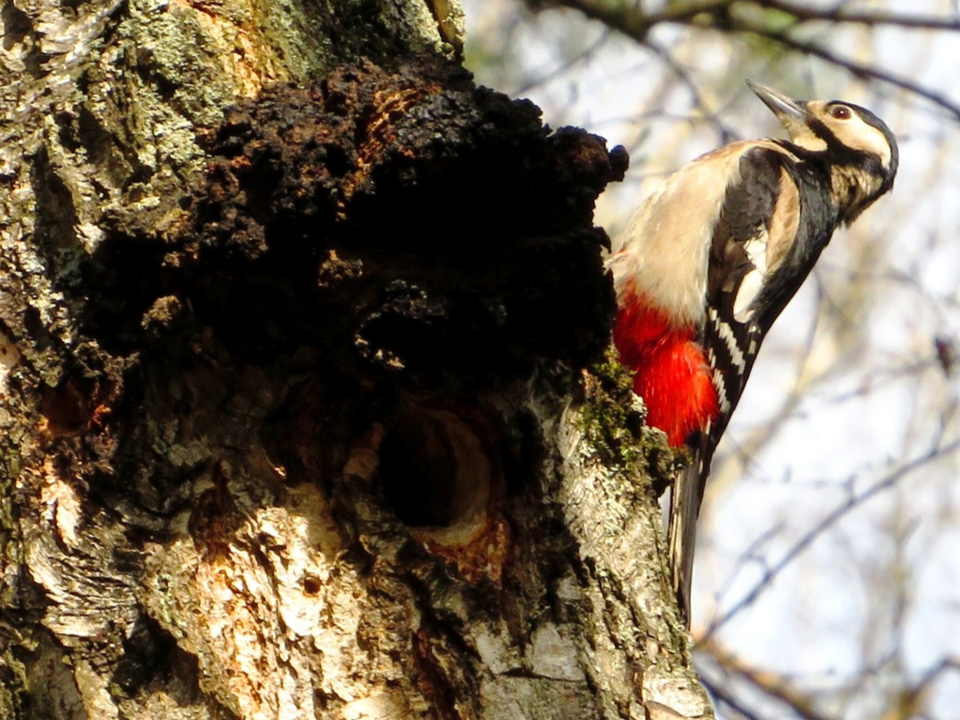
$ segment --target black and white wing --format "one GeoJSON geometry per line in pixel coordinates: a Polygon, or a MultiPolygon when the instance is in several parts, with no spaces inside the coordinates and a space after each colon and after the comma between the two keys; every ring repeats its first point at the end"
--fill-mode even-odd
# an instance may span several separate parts
{"type": "Polygon", "coordinates": [[[715,421],[691,441],[694,461],[678,478],[672,498],[669,540],[673,565],[674,588],[681,607],[688,616],[697,518],[714,451],[741,396],[763,338],[776,316],[799,286],[802,278],[791,288],[779,288],[776,272],[790,255],[800,223],[800,191],[787,166],[797,158],[772,143],[752,147],[740,157],[740,178],[729,185],[714,230],[708,264],[706,315],[701,332],[718,399],[719,413],[715,421]]]}

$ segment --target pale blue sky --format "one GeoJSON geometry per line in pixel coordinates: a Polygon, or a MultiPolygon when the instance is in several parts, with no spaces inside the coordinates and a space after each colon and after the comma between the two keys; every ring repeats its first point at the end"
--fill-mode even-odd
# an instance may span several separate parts
{"type": "MultiPolygon", "coordinates": [[[[652,183],[682,163],[721,144],[724,131],[746,139],[781,133],[774,118],[742,82],[747,77],[800,97],[849,100],[867,106],[883,117],[899,137],[901,164],[894,192],[868,211],[850,230],[838,232],[812,277],[770,333],[743,400],[719,452],[702,521],[695,580],[694,618],[701,628],[736,605],[761,577],[763,565],[743,558],[759,538],[770,537],[753,549],[774,562],[833,510],[905,465],[960,441],[957,374],[947,376],[936,361],[935,338],[960,339],[960,123],[943,111],[891,85],[857,83],[844,71],[801,57],[774,63],[754,56],[742,40],[672,28],[656,28],[651,38],[681,61],[714,121],[693,110],[692,93],[657,55],[569,12],[544,13],[512,30],[503,24],[515,4],[506,0],[467,0],[468,38],[492,58],[509,58],[503,67],[477,66],[478,81],[540,105],[550,126],[577,125],[629,147],[633,163],[626,182],[609,190],[598,204],[597,221],[615,235],[652,183]],[[563,61],[574,54],[582,57],[567,68],[563,61]]],[[[802,552],[761,596],[720,630],[722,643],[746,661],[784,673],[813,688],[841,689],[867,665],[879,669],[862,687],[851,687],[833,713],[837,718],[868,718],[881,709],[887,674],[917,677],[947,656],[960,657],[960,490],[956,451],[923,464],[847,514],[802,552]]],[[[960,33],[854,28],[827,36],[820,29],[809,34],[836,52],[926,85],[960,105],[960,33]]],[[[931,718],[955,718],[960,701],[960,676],[947,672],[934,688],[931,718]]],[[[956,18],[953,2],[849,3],[849,6],[956,18]]]]}

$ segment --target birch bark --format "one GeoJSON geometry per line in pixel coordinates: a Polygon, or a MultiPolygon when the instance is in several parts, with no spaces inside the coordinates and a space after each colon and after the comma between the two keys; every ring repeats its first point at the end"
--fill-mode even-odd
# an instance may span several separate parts
{"type": "Polygon", "coordinates": [[[535,107],[476,87],[457,63],[464,22],[456,4],[393,1],[299,3],[16,0],[3,5],[0,59],[0,426],[0,718],[593,718],[703,716],[711,711],[690,667],[688,640],[666,590],[654,487],[673,461],[657,439],[622,429],[630,401],[611,379],[583,373],[606,345],[613,299],[599,259],[606,235],[592,225],[593,200],[606,184],[623,176],[625,156],[584,131],[543,129],[535,107]]]}

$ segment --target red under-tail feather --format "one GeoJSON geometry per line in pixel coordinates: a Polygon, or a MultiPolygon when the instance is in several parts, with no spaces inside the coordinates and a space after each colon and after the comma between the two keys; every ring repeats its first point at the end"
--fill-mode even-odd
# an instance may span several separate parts
{"type": "Polygon", "coordinates": [[[667,435],[670,445],[681,446],[696,430],[702,430],[718,415],[718,402],[709,367],[702,347],[694,341],[695,329],[691,326],[675,328],[663,312],[655,308],[641,296],[630,294],[622,298],[613,337],[622,363],[636,371],[634,391],[643,398],[647,411],[646,424],[662,429],[667,435]]]}

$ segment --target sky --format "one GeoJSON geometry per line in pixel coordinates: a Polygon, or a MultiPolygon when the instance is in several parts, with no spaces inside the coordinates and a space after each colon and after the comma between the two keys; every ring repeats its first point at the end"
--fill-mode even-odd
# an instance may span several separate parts
{"type": "MultiPolygon", "coordinates": [[[[595,221],[615,237],[649,189],[682,164],[733,139],[783,135],[774,117],[743,84],[746,77],[799,98],[843,99],[868,107],[887,121],[899,139],[901,163],[895,188],[850,228],[837,233],[811,277],[769,333],[743,399],[717,455],[701,520],[694,588],[694,630],[701,635],[726,615],[713,637],[746,663],[774,670],[819,697],[832,718],[870,718],[883,711],[890,694],[918,680],[948,658],[960,658],[960,519],[958,373],[940,363],[937,350],[960,341],[960,125],[957,118],[915,95],[888,84],[858,80],[845,71],[808,58],[780,55],[752,41],[683,28],[658,26],[651,34],[651,47],[641,47],[568,10],[516,15],[518,4],[507,0],[467,0],[468,64],[482,84],[538,103],[549,126],[580,126],[630,150],[631,166],[626,182],[610,188],[598,202],[595,221]],[[789,558],[754,602],[741,606],[769,570],[789,558]]],[[[960,105],[960,33],[895,28],[827,30],[820,25],[805,34],[835,52],[922,85],[960,105]]],[[[960,700],[960,672],[940,673],[929,689],[928,718],[955,718],[960,700]]],[[[937,16],[957,22],[955,3],[923,0],[909,3],[846,3],[845,8],[937,16]]],[[[701,671],[711,673],[709,658],[701,658],[701,671]]]]}

